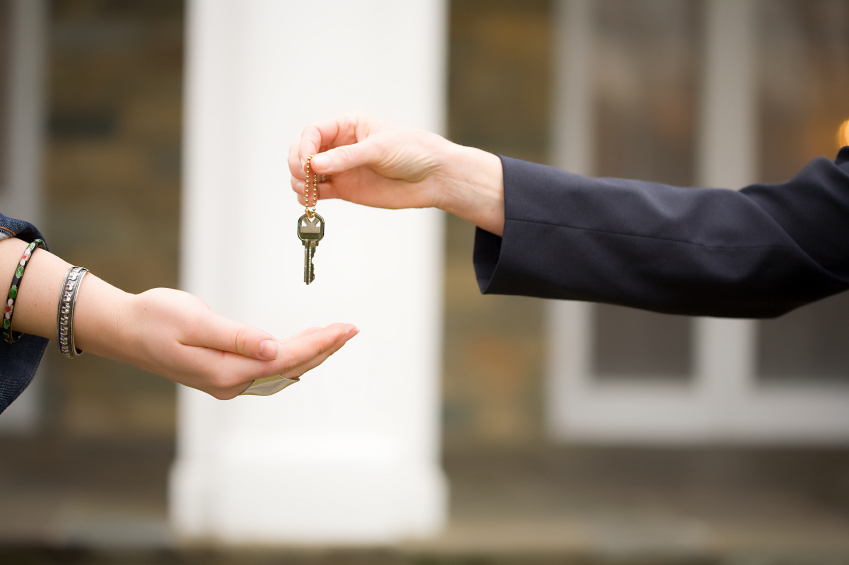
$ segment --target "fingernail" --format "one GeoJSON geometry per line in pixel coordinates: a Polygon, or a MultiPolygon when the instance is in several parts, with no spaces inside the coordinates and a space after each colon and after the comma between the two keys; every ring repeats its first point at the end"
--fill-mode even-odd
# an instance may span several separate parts
{"type": "Polygon", "coordinates": [[[322,171],[328,169],[330,165],[330,160],[327,156],[321,155],[315,155],[311,160],[311,164],[313,169],[317,171],[322,171]]]}
{"type": "Polygon", "coordinates": [[[274,340],[265,340],[260,343],[258,355],[261,359],[268,360],[276,359],[279,355],[280,351],[280,343],[274,340]]]}
{"type": "Polygon", "coordinates": [[[361,331],[357,328],[354,328],[347,333],[347,340],[349,340],[358,335],[359,331],[361,331]]]}

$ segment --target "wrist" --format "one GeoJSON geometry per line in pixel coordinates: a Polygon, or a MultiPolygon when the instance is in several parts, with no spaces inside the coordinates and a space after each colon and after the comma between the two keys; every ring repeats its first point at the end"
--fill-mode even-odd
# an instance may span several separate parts
{"type": "Polygon", "coordinates": [[[75,342],[78,349],[103,357],[125,361],[130,357],[129,352],[134,351],[133,314],[132,307],[134,295],[124,292],[89,273],[83,281],[78,292],[74,324],[75,342]]]}
{"type": "Polygon", "coordinates": [[[504,222],[504,196],[502,161],[496,155],[471,147],[467,147],[447,142],[451,145],[444,153],[444,160],[440,176],[440,198],[438,207],[468,221],[485,230],[497,235],[502,235],[504,222]]]}

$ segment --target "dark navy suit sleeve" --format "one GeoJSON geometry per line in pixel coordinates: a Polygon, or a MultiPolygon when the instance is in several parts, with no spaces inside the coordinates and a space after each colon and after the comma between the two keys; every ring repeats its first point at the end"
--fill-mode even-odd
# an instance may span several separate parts
{"type": "Polygon", "coordinates": [[[545,166],[502,157],[505,195],[505,223],[502,237],[477,229],[474,262],[481,292],[602,302],[674,314],[755,318],[775,317],[803,305],[849,288],[849,147],[844,147],[834,162],[822,157],[811,161],[794,179],[778,185],[756,184],[740,190],[674,187],[650,182],[606,178],[590,179],[545,166]]]}

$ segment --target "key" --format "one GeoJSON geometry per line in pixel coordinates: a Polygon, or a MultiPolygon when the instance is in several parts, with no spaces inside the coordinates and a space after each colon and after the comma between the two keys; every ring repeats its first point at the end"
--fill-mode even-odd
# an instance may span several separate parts
{"type": "Polygon", "coordinates": [[[298,221],[297,234],[305,248],[304,265],[304,282],[308,285],[313,282],[315,277],[314,272],[313,259],[318,243],[324,236],[325,226],[324,220],[319,214],[314,214],[311,220],[307,214],[303,214],[298,221]]]}

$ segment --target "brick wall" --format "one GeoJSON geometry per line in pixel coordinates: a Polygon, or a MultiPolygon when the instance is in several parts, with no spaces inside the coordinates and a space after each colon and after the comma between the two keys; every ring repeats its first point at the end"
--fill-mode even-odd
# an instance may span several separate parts
{"type": "MultiPolygon", "coordinates": [[[[183,3],[176,0],[117,1],[93,0],[55,0],[51,5],[48,71],[48,130],[45,178],[45,232],[52,250],[73,264],[83,265],[105,280],[132,293],[155,287],[177,287],[178,279],[180,164],[183,45],[183,3]]],[[[62,431],[74,435],[109,435],[174,436],[175,388],[169,381],[116,362],[86,355],[69,362],[51,349],[47,358],[51,414],[62,431]]]]}
{"type": "MultiPolygon", "coordinates": [[[[545,359],[544,302],[533,298],[480,295],[471,262],[475,227],[454,217],[447,218],[446,247],[444,373],[444,435],[447,447],[471,443],[512,444],[535,442],[542,438],[542,379],[545,359]]],[[[539,162],[547,161],[549,129],[552,33],[551,2],[544,0],[454,0],[451,4],[449,62],[448,136],[455,142],[514,157],[539,162]]]]}

